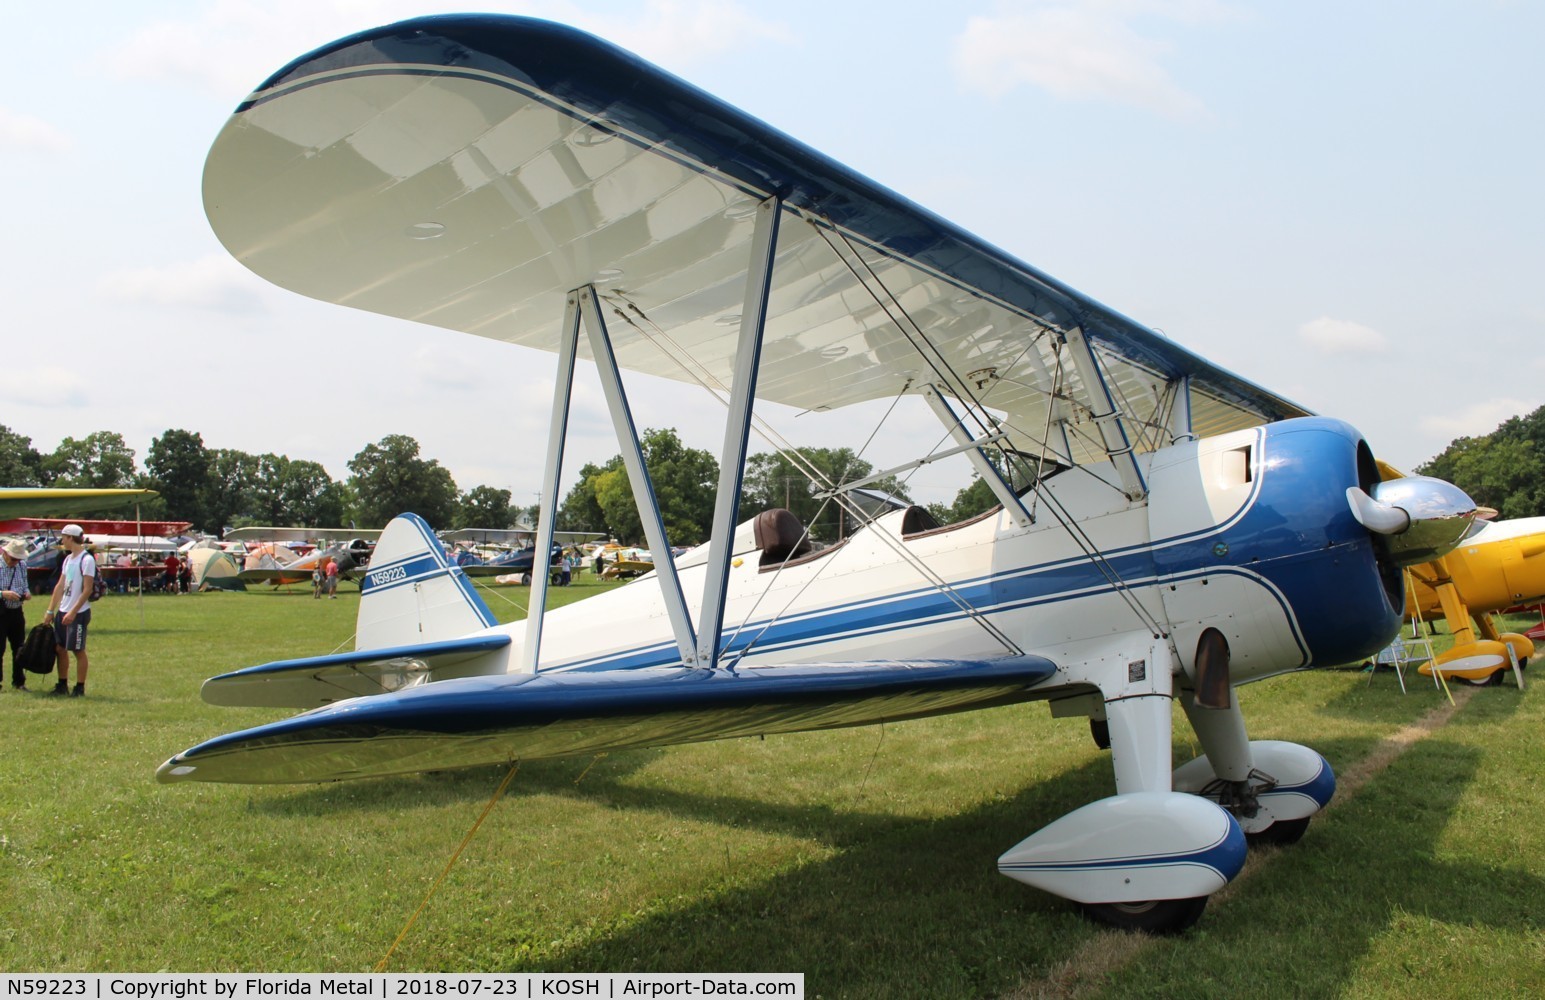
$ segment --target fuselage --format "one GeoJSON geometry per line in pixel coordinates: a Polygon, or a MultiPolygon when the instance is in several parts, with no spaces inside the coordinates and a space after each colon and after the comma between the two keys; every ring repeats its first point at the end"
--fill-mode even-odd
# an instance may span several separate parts
{"type": "MultiPolygon", "coordinates": [[[[1092,465],[1063,471],[1024,498],[1035,522],[1022,528],[1001,510],[962,524],[934,528],[914,510],[888,513],[826,550],[764,565],[748,522],[736,533],[720,663],[764,664],[893,658],[994,657],[1014,652],[1009,644],[1070,664],[1134,634],[1168,634],[1186,670],[1203,630],[1216,628],[1229,640],[1236,683],[1288,670],[1357,660],[1384,646],[1398,629],[1402,600],[1398,575],[1381,566],[1372,537],[1351,517],[1344,491],[1367,481],[1372,461],[1355,430],[1336,420],[1305,418],[1160,449],[1142,459],[1150,493],[1141,503],[1128,500],[1110,466],[1092,465]]],[[[541,670],[612,670],[682,663],[655,576],[546,615],[542,640],[541,670]]],[[[688,606],[696,617],[707,561],[707,546],[685,553],[676,563],[688,606]]],[[[500,627],[515,636],[510,662],[518,664],[525,623],[500,627]]]]}

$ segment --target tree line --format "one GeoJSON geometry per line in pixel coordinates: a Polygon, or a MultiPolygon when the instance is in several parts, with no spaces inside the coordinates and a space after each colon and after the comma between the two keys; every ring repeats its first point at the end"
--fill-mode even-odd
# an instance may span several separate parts
{"type": "Polygon", "coordinates": [[[1416,468],[1416,473],[1444,479],[1462,488],[1478,503],[1497,509],[1501,518],[1519,518],[1545,515],[1545,406],[1526,415],[1511,417],[1488,435],[1456,438],[1437,456],[1416,468]]]}
{"type": "MultiPolygon", "coordinates": [[[[67,437],[51,453],[41,453],[27,437],[0,425],[0,485],[152,489],[160,494],[141,505],[141,516],[153,520],[187,520],[198,530],[213,533],[247,525],[380,527],[403,510],[417,513],[435,527],[505,527],[536,521],[537,507],[511,504],[511,491],[480,485],[462,493],[447,468],[421,455],[419,443],[408,435],[390,435],[364,447],[347,463],[351,476],[335,481],[320,463],[277,454],[208,447],[198,432],[171,428],[152,441],[142,469],[120,433],[100,430],[79,440],[67,437]]],[[[741,489],[741,521],[772,508],[790,509],[819,541],[833,541],[853,531],[853,516],[843,506],[816,496],[829,485],[867,477],[874,468],[848,448],[809,448],[795,457],[771,451],[749,457],[741,489]]],[[[674,544],[693,545],[708,540],[720,467],[710,452],[685,446],[674,429],[650,429],[640,439],[668,536],[674,544]]],[[[601,532],[628,544],[641,544],[645,537],[621,454],[601,464],[586,464],[558,508],[557,529],[601,532]]],[[[942,524],[969,517],[995,504],[993,496],[978,479],[959,493],[953,505],[929,505],[942,524]]],[[[911,502],[904,485],[892,475],[865,488],[911,502]]]]}
{"type": "Polygon", "coordinates": [[[97,431],[78,440],[67,436],[52,453],[41,453],[28,438],[0,424],[0,485],[91,488],[147,488],[160,493],[141,504],[140,516],[152,520],[186,520],[198,530],[216,534],[242,525],[381,527],[399,512],[414,511],[437,527],[507,526],[530,516],[533,510],[511,504],[511,491],[480,485],[461,493],[449,471],[434,460],[421,457],[418,441],[407,435],[390,435],[361,449],[349,462],[350,477],[337,481],[317,462],[270,453],[255,455],[235,449],[208,448],[198,432],[171,428],[152,441],[143,468],[137,466],[135,452],[116,431],[97,431]]]}

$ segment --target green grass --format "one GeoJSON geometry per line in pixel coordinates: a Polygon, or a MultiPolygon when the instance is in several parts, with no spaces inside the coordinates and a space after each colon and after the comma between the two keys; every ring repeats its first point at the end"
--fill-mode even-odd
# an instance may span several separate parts
{"type": "MultiPolygon", "coordinates": [[[[1046,822],[1113,790],[1109,765],[1080,720],[1052,720],[1034,705],[889,726],[526,764],[391,961],[392,970],[804,971],[809,995],[969,997],[1032,992],[1071,954],[1104,940],[1068,904],[997,875],[995,857],[1046,822]]],[[[273,592],[145,598],[110,597],[95,614],[88,699],[0,694],[7,767],[0,789],[0,970],[366,970],[380,960],[504,775],[497,768],[318,786],[156,785],[152,772],[165,757],[212,735],[275,718],[280,712],[207,707],[196,696],[204,677],[250,664],[348,647],[358,598],[351,588],[335,602],[273,592]]],[[[1545,898],[1545,709],[1511,685],[1480,691],[1457,717],[1312,826],[1301,845],[1273,853],[1187,936],[1146,942],[1133,957],[1100,967],[1093,992],[1109,996],[1527,996],[1545,993],[1539,901],[1545,898]]],[[[1343,771],[1442,701],[1427,679],[1411,674],[1406,697],[1388,673],[1320,672],[1270,679],[1241,693],[1254,736],[1311,744],[1343,771]]],[[[488,597],[501,621],[521,616],[519,607],[488,597]]],[[[592,584],[553,592],[556,602],[596,592],[592,584]]],[[[1185,725],[1176,727],[1178,760],[1193,752],[1185,725]]],[[[524,588],[498,588],[503,597],[524,601],[524,588]]]]}

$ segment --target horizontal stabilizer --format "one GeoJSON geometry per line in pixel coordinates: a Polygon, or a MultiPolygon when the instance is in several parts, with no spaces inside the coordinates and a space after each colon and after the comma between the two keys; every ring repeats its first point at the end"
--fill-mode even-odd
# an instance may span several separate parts
{"type": "Polygon", "coordinates": [[[322,708],[282,721],[212,739],[169,760],[156,772],[160,781],[194,780],[251,783],[324,781],[557,757],[756,735],[836,728],[925,717],[1032,700],[1032,688],[1054,674],[1056,665],[1043,657],[1027,655],[990,660],[900,660],[725,669],[651,668],[624,671],[510,674],[441,681],[322,708]]]}
{"type": "Polygon", "coordinates": [[[204,683],[200,692],[204,701],[214,705],[312,708],[349,698],[386,693],[435,680],[504,671],[505,658],[489,655],[512,644],[510,636],[501,633],[446,641],[383,648],[273,662],[215,676],[204,683]]]}

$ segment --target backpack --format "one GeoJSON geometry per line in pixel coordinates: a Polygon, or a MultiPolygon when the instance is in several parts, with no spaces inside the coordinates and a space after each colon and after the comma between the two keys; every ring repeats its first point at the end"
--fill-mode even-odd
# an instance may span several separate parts
{"type": "Polygon", "coordinates": [[[56,662],[56,640],[53,626],[49,624],[38,624],[31,629],[22,647],[15,655],[15,663],[26,671],[42,674],[54,671],[56,662]]]}
{"type": "MultiPolygon", "coordinates": [[[[92,589],[88,601],[93,603],[102,599],[106,592],[105,579],[94,557],[91,557],[94,570],[92,589]]],[[[84,566],[85,556],[82,560],[82,573],[84,573],[84,566]]]]}

